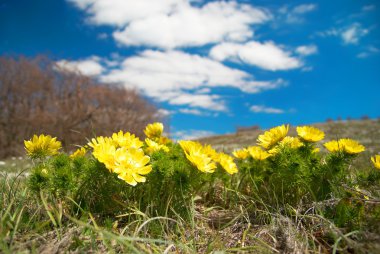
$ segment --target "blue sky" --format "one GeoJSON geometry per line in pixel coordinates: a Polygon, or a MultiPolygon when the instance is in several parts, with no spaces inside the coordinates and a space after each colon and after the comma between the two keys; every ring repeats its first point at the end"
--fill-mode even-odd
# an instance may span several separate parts
{"type": "Polygon", "coordinates": [[[322,122],[329,118],[358,118],[362,116],[379,117],[380,107],[380,17],[380,5],[375,1],[348,1],[344,0],[328,1],[261,1],[143,0],[44,0],[2,0],[0,4],[0,54],[34,56],[38,54],[47,54],[66,70],[79,71],[105,82],[117,83],[136,88],[159,107],[162,115],[167,115],[171,133],[176,137],[190,138],[196,136],[234,132],[237,126],[259,125],[266,128],[285,123],[296,125],[322,122]]]}

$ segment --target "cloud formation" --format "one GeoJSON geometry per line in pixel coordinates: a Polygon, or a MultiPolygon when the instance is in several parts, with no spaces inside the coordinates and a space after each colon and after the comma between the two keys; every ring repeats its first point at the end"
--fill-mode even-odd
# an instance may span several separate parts
{"type": "Polygon", "coordinates": [[[115,68],[105,74],[101,75],[101,80],[106,82],[119,83],[127,87],[133,87],[138,89],[147,95],[159,101],[166,102],[172,105],[187,105],[193,107],[208,109],[216,111],[226,111],[227,108],[223,99],[218,95],[210,94],[211,88],[220,87],[228,87],[235,88],[247,93],[257,93],[264,90],[277,88],[284,85],[284,81],[280,79],[272,81],[256,81],[252,75],[240,70],[235,69],[228,67],[217,61],[208,58],[193,54],[189,54],[181,51],[168,51],[146,50],[138,55],[127,58],[121,62],[119,68],[115,68]]]}
{"type": "Polygon", "coordinates": [[[293,8],[292,12],[298,14],[302,14],[310,12],[315,10],[318,7],[314,4],[303,4],[299,5],[293,8]]]}
{"type": "MultiPolygon", "coordinates": [[[[273,19],[273,15],[266,9],[235,1],[226,1],[216,0],[208,2],[204,1],[183,0],[67,0],[86,13],[87,25],[110,26],[113,31],[112,35],[118,46],[140,47],[140,51],[126,58],[119,55],[110,59],[93,57],[78,61],[60,61],[70,70],[77,69],[88,75],[96,76],[104,82],[121,84],[126,87],[136,88],[145,95],[157,101],[184,108],[177,109],[179,113],[198,115],[208,115],[207,111],[228,112],[228,100],[221,95],[214,93],[217,86],[237,89],[244,93],[257,93],[270,89],[275,89],[287,83],[280,78],[273,80],[257,80],[252,74],[237,68],[227,66],[227,61],[233,61],[271,71],[285,71],[304,67],[302,56],[313,54],[316,49],[314,45],[298,47],[296,51],[291,51],[271,41],[259,42],[254,38],[255,27],[273,19]],[[191,47],[191,53],[182,51],[187,47],[191,47]],[[209,53],[205,46],[212,48],[209,53]]],[[[289,9],[289,17],[301,19],[305,13],[315,10],[316,4],[302,4],[289,9]]],[[[104,34],[98,38],[107,38],[104,34]]]]}
{"type": "Polygon", "coordinates": [[[139,1],[133,0],[67,0],[86,12],[88,16],[88,22],[97,25],[109,25],[119,27],[124,27],[129,23],[135,20],[143,19],[151,16],[170,13],[176,9],[178,5],[188,2],[184,0],[137,0],[139,1]]]}
{"type": "Polygon", "coordinates": [[[341,28],[332,28],[328,30],[322,32],[318,32],[317,35],[323,37],[336,37],[340,38],[345,45],[354,45],[359,43],[360,39],[368,34],[369,34],[370,30],[366,28],[365,28],[359,23],[356,22],[341,28]]]}
{"type": "Polygon", "coordinates": [[[301,4],[291,8],[288,6],[284,6],[278,10],[279,14],[280,15],[276,18],[288,24],[300,24],[304,22],[305,20],[304,15],[317,9],[317,5],[315,4],[301,4]]]}
{"type": "Polygon", "coordinates": [[[347,44],[356,44],[359,42],[360,38],[368,34],[370,30],[363,28],[359,23],[355,23],[341,32],[341,38],[342,38],[344,43],[347,44]]]}
{"type": "Polygon", "coordinates": [[[196,109],[182,108],[184,109],[179,109],[179,112],[185,114],[198,115],[196,116],[210,115],[207,112],[199,110],[200,109],[196,109]]]}
{"type": "Polygon", "coordinates": [[[204,137],[216,135],[216,133],[210,131],[204,130],[189,130],[187,131],[176,131],[172,134],[172,138],[176,140],[193,140],[204,137]]]}
{"type": "Polygon", "coordinates": [[[57,65],[64,70],[74,72],[79,72],[85,75],[92,76],[100,75],[104,70],[104,69],[100,62],[100,58],[95,56],[93,56],[86,59],[76,61],[72,61],[62,60],[57,62],[57,65]]]}
{"type": "Polygon", "coordinates": [[[276,114],[280,114],[284,113],[284,110],[276,108],[271,107],[267,107],[263,105],[252,105],[249,110],[255,113],[259,113],[276,114]]]}
{"type": "Polygon", "coordinates": [[[133,46],[147,46],[167,49],[171,49],[180,47],[197,46],[213,43],[217,43],[225,41],[245,41],[253,36],[252,25],[264,23],[272,17],[269,12],[263,9],[257,8],[247,4],[240,4],[234,1],[216,1],[207,3],[200,7],[192,6],[191,1],[181,0],[165,0],[161,1],[153,0],[141,0],[137,1],[131,0],[69,0],[88,13],[89,17],[89,22],[99,25],[101,24],[118,26],[118,29],[112,33],[114,38],[120,45],[133,46]]]}
{"type": "Polygon", "coordinates": [[[292,56],[290,52],[284,50],[270,41],[268,42],[262,43],[254,41],[251,41],[244,44],[230,43],[223,43],[216,46],[212,48],[210,52],[210,56],[214,59],[219,61],[223,61],[227,60],[243,62],[243,63],[256,66],[271,71],[286,70],[298,68],[302,66],[302,62],[298,59],[292,56]]]}
{"type": "Polygon", "coordinates": [[[296,53],[297,53],[304,56],[312,55],[317,53],[318,51],[318,49],[316,45],[302,45],[304,46],[300,46],[296,48],[296,53]]]}

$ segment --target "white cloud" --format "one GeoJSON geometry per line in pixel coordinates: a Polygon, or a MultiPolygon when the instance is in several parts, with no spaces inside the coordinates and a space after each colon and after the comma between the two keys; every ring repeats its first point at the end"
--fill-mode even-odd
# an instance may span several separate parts
{"type": "Polygon", "coordinates": [[[284,113],[284,110],[276,108],[268,107],[261,105],[252,105],[249,110],[255,113],[259,113],[276,114],[280,114],[284,113]]]}
{"type": "MultiPolygon", "coordinates": [[[[290,52],[272,42],[261,43],[247,40],[252,40],[255,25],[263,24],[273,18],[270,12],[265,9],[235,1],[215,0],[211,2],[200,0],[68,0],[88,15],[86,17],[87,24],[111,26],[113,32],[99,35],[99,38],[107,39],[111,35],[120,46],[142,46],[143,51],[127,58],[117,55],[106,59],[92,58],[76,61],[65,61],[68,70],[78,69],[88,75],[98,76],[101,81],[121,84],[127,87],[136,88],[145,95],[157,101],[179,106],[187,106],[181,113],[196,114],[205,109],[217,112],[228,112],[228,102],[226,98],[213,92],[215,87],[226,87],[238,89],[246,93],[256,93],[269,89],[274,89],[286,84],[282,79],[266,81],[256,80],[251,73],[229,67],[220,62],[226,60],[237,60],[243,63],[257,66],[263,69],[274,71],[301,68],[303,64],[300,56],[296,57],[290,52]],[[186,47],[209,46],[216,45],[207,57],[183,52],[175,49],[186,47]],[[148,51],[146,47],[154,49],[148,51]]],[[[309,4],[295,6],[291,11],[294,16],[301,17],[305,13],[313,11],[317,5],[309,4]]]]}
{"type": "Polygon", "coordinates": [[[301,55],[307,56],[309,55],[316,54],[318,51],[318,49],[316,45],[302,45],[304,46],[300,46],[296,48],[296,52],[301,55]]]}
{"type": "Polygon", "coordinates": [[[113,0],[67,0],[73,3],[79,8],[85,11],[89,16],[89,22],[98,25],[112,25],[120,27],[123,27],[132,21],[146,18],[151,16],[170,13],[183,4],[188,1],[182,0],[113,0]]]}
{"type": "Polygon", "coordinates": [[[264,69],[274,71],[281,70],[285,70],[297,68],[301,67],[302,63],[298,58],[292,57],[290,52],[285,51],[281,48],[270,41],[269,42],[261,43],[255,41],[251,41],[244,44],[230,43],[223,43],[215,46],[211,49],[210,54],[211,57],[219,61],[229,60],[236,61],[240,61],[244,63],[257,66],[264,69]]]}
{"type": "Polygon", "coordinates": [[[317,9],[317,5],[315,4],[303,4],[290,8],[288,6],[284,6],[279,9],[277,18],[280,22],[284,22],[290,24],[300,24],[304,22],[305,20],[304,15],[317,9]]]}
{"type": "Polygon", "coordinates": [[[324,31],[316,33],[318,36],[323,37],[337,37],[341,38],[343,43],[346,45],[358,44],[361,38],[369,34],[370,30],[370,29],[365,28],[364,29],[360,23],[354,23],[350,25],[342,28],[334,28],[324,31]]]}
{"type": "Polygon", "coordinates": [[[187,105],[192,107],[196,107],[217,111],[227,111],[224,101],[220,101],[220,96],[216,95],[211,95],[183,93],[177,93],[179,94],[171,98],[169,98],[168,102],[173,105],[187,105]]]}
{"type": "Polygon", "coordinates": [[[199,110],[199,109],[183,108],[184,109],[179,109],[180,114],[181,113],[194,115],[201,116],[210,115],[204,111],[199,110]]]}
{"type": "Polygon", "coordinates": [[[168,49],[173,48],[191,46],[200,46],[211,43],[216,43],[224,41],[243,41],[249,39],[253,34],[252,25],[263,23],[269,20],[271,16],[268,11],[245,4],[240,4],[234,1],[218,1],[210,2],[200,6],[192,5],[192,1],[186,0],[109,0],[68,0],[74,3],[77,7],[84,10],[89,16],[89,22],[96,25],[113,25],[119,28],[112,35],[120,45],[135,46],[150,46],[168,49]]]}
{"type": "Polygon", "coordinates": [[[211,89],[209,88],[201,88],[196,91],[198,94],[206,94],[211,93],[211,89]]]}
{"type": "Polygon", "coordinates": [[[273,81],[255,81],[253,76],[243,71],[231,68],[211,59],[197,55],[193,55],[178,51],[169,51],[165,52],[150,50],[145,50],[139,55],[130,57],[121,62],[118,69],[113,69],[106,74],[101,76],[101,81],[120,83],[127,87],[133,87],[138,89],[148,96],[162,102],[167,102],[173,105],[185,105],[217,111],[226,111],[227,109],[222,97],[217,95],[196,93],[198,90],[204,92],[206,87],[208,89],[215,87],[232,87],[248,93],[257,93],[264,90],[277,88],[284,85],[284,81],[280,79],[273,81]]]}
{"type": "Polygon", "coordinates": [[[342,39],[345,44],[356,44],[359,42],[360,38],[368,34],[369,32],[369,30],[364,28],[358,23],[354,23],[349,27],[342,31],[341,36],[342,39]]]}
{"type": "Polygon", "coordinates": [[[165,117],[169,116],[173,114],[173,112],[165,109],[158,109],[157,113],[156,113],[158,117],[165,117]]]}
{"type": "Polygon", "coordinates": [[[140,46],[141,45],[163,48],[173,48],[191,46],[198,46],[225,41],[244,41],[252,37],[253,31],[250,26],[254,24],[259,24],[269,20],[270,16],[262,10],[253,7],[249,5],[239,4],[235,2],[210,2],[199,8],[184,4],[172,13],[155,15],[142,19],[132,21],[123,29],[114,32],[113,37],[120,43],[126,45],[140,46]]]}
{"type": "Polygon", "coordinates": [[[315,10],[318,7],[314,4],[303,4],[299,5],[293,8],[292,12],[294,13],[301,14],[307,13],[315,10]]]}
{"type": "Polygon", "coordinates": [[[187,131],[177,131],[173,133],[172,134],[172,138],[176,140],[193,140],[198,139],[204,137],[216,135],[216,133],[210,131],[204,130],[189,130],[187,131]]]}
{"type": "Polygon", "coordinates": [[[85,75],[93,76],[100,75],[104,70],[104,69],[100,63],[100,58],[93,56],[91,57],[83,60],[73,61],[62,60],[57,62],[57,65],[64,70],[68,71],[81,73],[85,75]]]}

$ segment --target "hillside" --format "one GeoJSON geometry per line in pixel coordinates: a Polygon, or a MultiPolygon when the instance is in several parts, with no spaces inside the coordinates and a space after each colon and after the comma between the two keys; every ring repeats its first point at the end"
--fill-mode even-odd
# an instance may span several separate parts
{"type": "MultiPolygon", "coordinates": [[[[326,134],[325,141],[328,141],[332,139],[349,137],[357,140],[361,143],[366,146],[368,152],[372,154],[380,151],[380,118],[375,120],[361,120],[339,121],[313,124],[311,125],[323,130],[326,134]]],[[[262,134],[265,130],[250,130],[229,134],[207,137],[199,139],[200,143],[209,144],[219,150],[223,150],[227,152],[231,152],[235,149],[247,146],[255,145],[258,135],[262,134]]],[[[295,137],[296,133],[295,126],[291,126],[289,134],[295,137]]]]}

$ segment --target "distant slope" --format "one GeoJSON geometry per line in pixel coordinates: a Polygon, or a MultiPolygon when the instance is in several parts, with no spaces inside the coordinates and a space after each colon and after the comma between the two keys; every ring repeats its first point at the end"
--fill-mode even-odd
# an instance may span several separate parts
{"type": "MultiPolygon", "coordinates": [[[[327,134],[323,142],[338,138],[351,138],[357,140],[367,148],[367,153],[372,155],[380,152],[380,119],[375,120],[360,120],[340,121],[312,124],[314,126],[322,130],[327,134]]],[[[211,144],[216,149],[220,151],[231,152],[235,149],[253,145],[255,146],[258,135],[262,134],[265,130],[252,130],[250,131],[246,131],[239,133],[207,137],[199,139],[200,142],[206,144],[211,144]]],[[[296,136],[295,126],[291,126],[289,135],[296,136]]]]}

